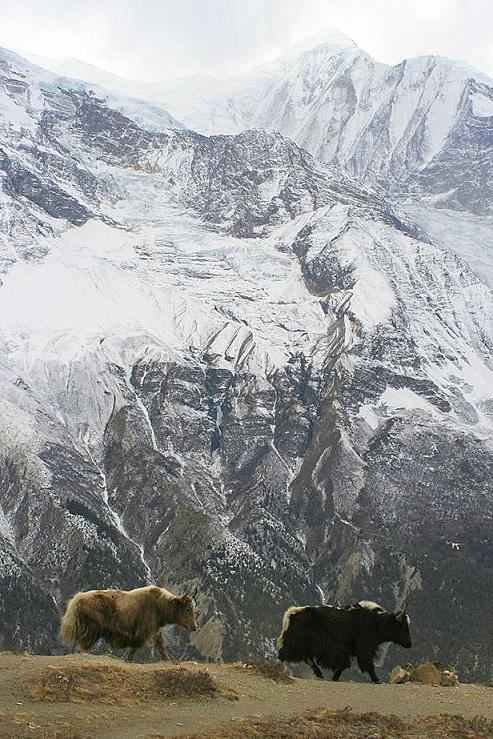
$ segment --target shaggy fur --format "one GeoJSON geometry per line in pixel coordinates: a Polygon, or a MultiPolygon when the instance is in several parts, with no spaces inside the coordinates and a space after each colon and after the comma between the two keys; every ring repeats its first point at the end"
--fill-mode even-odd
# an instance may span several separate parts
{"type": "Polygon", "coordinates": [[[188,595],[175,595],[164,589],[153,585],[128,591],[114,590],[97,590],[77,593],[69,602],[61,622],[61,636],[64,643],[68,645],[78,644],[83,652],[89,651],[99,639],[103,639],[111,646],[117,648],[130,648],[129,659],[152,638],[163,660],[168,658],[160,629],[167,624],[179,624],[190,630],[196,630],[194,599],[188,595]]]}
{"type": "Polygon", "coordinates": [[[379,645],[385,642],[394,642],[408,649],[411,645],[408,615],[403,611],[387,612],[375,603],[368,601],[362,601],[356,604],[343,608],[331,606],[315,606],[295,607],[288,609],[284,615],[282,630],[277,642],[280,660],[290,662],[305,662],[310,665],[317,678],[324,678],[319,665],[334,671],[333,680],[338,680],[344,670],[350,667],[352,656],[356,657],[361,672],[368,672],[373,682],[379,682],[374,667],[374,660],[379,645]]]}

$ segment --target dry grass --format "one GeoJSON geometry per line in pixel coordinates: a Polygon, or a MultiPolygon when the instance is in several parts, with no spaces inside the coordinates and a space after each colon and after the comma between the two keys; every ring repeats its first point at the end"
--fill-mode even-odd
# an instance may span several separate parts
{"type": "Polygon", "coordinates": [[[246,670],[278,683],[289,683],[293,681],[293,677],[283,663],[279,662],[264,660],[255,660],[247,662],[237,662],[227,666],[234,669],[246,670]]]}
{"type": "Polygon", "coordinates": [[[52,702],[93,703],[131,705],[165,698],[216,697],[222,693],[217,683],[207,670],[191,670],[177,666],[170,667],[138,665],[83,665],[74,666],[51,666],[29,681],[25,687],[25,691],[30,699],[52,702]]]}
{"type": "Polygon", "coordinates": [[[359,739],[373,737],[377,739],[492,739],[491,727],[478,725],[459,716],[442,715],[412,719],[402,719],[395,716],[386,716],[373,712],[361,714],[354,713],[349,709],[341,710],[320,710],[286,718],[254,719],[238,722],[223,728],[217,728],[211,733],[197,733],[187,735],[187,739],[282,739],[359,739]]]}
{"type": "Polygon", "coordinates": [[[474,729],[489,733],[489,735],[493,736],[493,721],[481,716],[477,716],[472,719],[471,724],[474,729]]]}

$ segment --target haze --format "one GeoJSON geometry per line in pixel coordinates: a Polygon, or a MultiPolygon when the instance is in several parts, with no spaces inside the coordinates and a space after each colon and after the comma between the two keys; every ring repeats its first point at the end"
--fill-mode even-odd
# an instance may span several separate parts
{"type": "Polygon", "coordinates": [[[50,57],[75,57],[125,77],[144,80],[163,80],[200,72],[222,75],[229,75],[278,56],[290,45],[326,28],[336,28],[349,36],[376,59],[388,63],[423,54],[439,54],[468,62],[493,76],[493,1],[485,0],[380,0],[280,0],[128,0],[17,0],[0,0],[0,46],[50,57]]]}

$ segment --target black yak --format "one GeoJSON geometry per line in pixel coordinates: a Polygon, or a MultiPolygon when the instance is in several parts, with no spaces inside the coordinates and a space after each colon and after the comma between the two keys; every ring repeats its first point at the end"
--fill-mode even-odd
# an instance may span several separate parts
{"type": "Polygon", "coordinates": [[[374,666],[374,660],[379,645],[385,642],[394,642],[406,648],[411,648],[411,640],[409,628],[410,620],[405,611],[387,612],[379,605],[370,601],[361,601],[351,606],[340,607],[326,605],[318,606],[292,607],[285,612],[283,619],[282,630],[277,642],[280,660],[288,662],[305,662],[310,665],[317,678],[324,678],[319,666],[333,670],[333,680],[337,681],[344,670],[350,667],[352,657],[356,657],[361,672],[367,672],[375,683],[379,682],[374,666]]]}
{"type": "Polygon", "coordinates": [[[148,586],[129,591],[113,590],[96,590],[77,593],[69,602],[61,622],[61,635],[65,645],[78,644],[83,652],[89,651],[100,638],[115,648],[131,648],[127,659],[132,660],[136,651],[144,646],[152,638],[163,660],[169,659],[160,629],[167,624],[178,624],[192,631],[196,630],[194,597],[187,595],[174,595],[163,588],[155,586],[148,586]]]}

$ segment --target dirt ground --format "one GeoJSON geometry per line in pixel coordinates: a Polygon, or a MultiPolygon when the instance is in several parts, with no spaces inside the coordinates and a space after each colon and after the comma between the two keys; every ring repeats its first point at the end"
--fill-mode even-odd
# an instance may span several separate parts
{"type": "Polygon", "coordinates": [[[295,678],[277,681],[275,672],[264,677],[256,668],[220,664],[166,663],[129,664],[111,657],[72,655],[60,657],[35,656],[0,652],[0,737],[48,737],[57,739],[161,737],[194,735],[204,737],[322,737],[338,739],[412,737],[456,737],[461,738],[493,736],[493,688],[469,684],[456,687],[434,687],[412,684],[398,685],[320,681],[295,678]],[[440,718],[426,718],[445,714],[440,718]]]}

